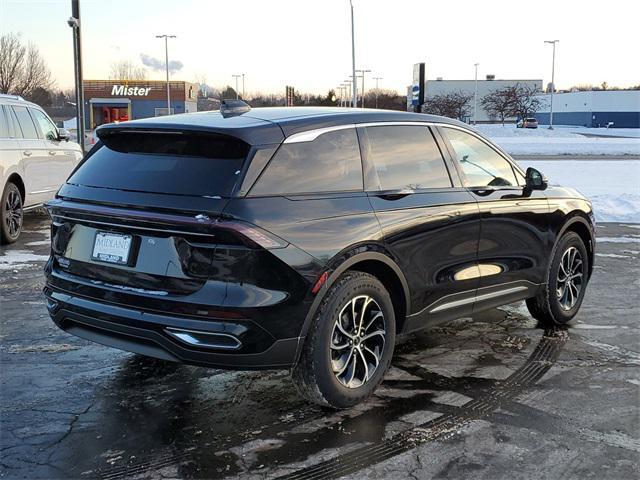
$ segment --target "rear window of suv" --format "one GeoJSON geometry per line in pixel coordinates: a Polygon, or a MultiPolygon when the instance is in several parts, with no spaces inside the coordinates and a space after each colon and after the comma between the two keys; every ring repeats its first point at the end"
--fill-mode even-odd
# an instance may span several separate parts
{"type": "Polygon", "coordinates": [[[232,191],[241,170],[249,149],[247,144],[233,137],[223,135],[173,132],[121,132],[105,136],[102,145],[92,152],[69,179],[67,183],[85,186],[152,193],[160,193],[197,196],[228,196],[232,191]]]}

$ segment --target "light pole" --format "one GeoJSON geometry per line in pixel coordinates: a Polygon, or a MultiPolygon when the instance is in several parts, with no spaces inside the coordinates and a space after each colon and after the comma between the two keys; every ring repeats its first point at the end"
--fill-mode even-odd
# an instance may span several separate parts
{"type": "Polygon", "coordinates": [[[73,29],[74,72],[75,76],[76,100],[76,125],[78,137],[78,141],[83,153],[85,150],[84,133],[85,129],[84,116],[84,104],[83,85],[82,64],[81,41],[80,14],[80,9],[79,0],[72,0],[71,4],[72,8],[72,15],[67,22],[69,26],[73,29]]]}
{"type": "Polygon", "coordinates": [[[383,79],[383,77],[373,77],[373,78],[376,82],[375,101],[375,107],[377,110],[378,106],[378,99],[379,87],[379,83],[378,85],[379,80],[383,79]]]}
{"type": "Polygon", "coordinates": [[[478,69],[479,63],[475,63],[474,65],[475,69],[475,76],[474,97],[474,111],[473,124],[476,125],[477,113],[477,99],[478,73],[478,69]]]}
{"type": "Polygon", "coordinates": [[[352,48],[352,82],[353,86],[352,91],[352,106],[354,109],[357,105],[357,83],[355,61],[355,40],[354,19],[353,2],[350,0],[351,20],[351,26],[352,48]]]}
{"type": "Polygon", "coordinates": [[[364,107],[365,100],[364,96],[365,92],[364,83],[365,73],[367,73],[371,72],[371,70],[363,69],[359,69],[361,70],[356,70],[356,72],[361,73],[362,83],[362,90],[361,92],[362,98],[361,105],[363,109],[364,107]]]}
{"type": "Polygon", "coordinates": [[[238,79],[244,75],[241,74],[234,74],[231,76],[235,78],[235,85],[236,99],[239,99],[238,86],[238,79]]]}
{"type": "Polygon", "coordinates": [[[556,44],[560,40],[554,40],[550,41],[544,41],[545,44],[552,44],[553,48],[552,59],[552,75],[551,84],[550,107],[550,123],[548,128],[552,130],[553,128],[553,99],[555,88],[554,72],[555,68],[555,52],[556,44]]]}
{"type": "Polygon", "coordinates": [[[162,34],[164,35],[156,35],[156,38],[165,38],[165,61],[166,71],[167,93],[167,115],[171,115],[170,98],[170,89],[169,74],[168,51],[168,39],[177,37],[174,35],[162,34]]]}
{"type": "Polygon", "coordinates": [[[246,74],[242,73],[242,84],[243,100],[246,98],[245,95],[245,75],[246,74]]]}
{"type": "Polygon", "coordinates": [[[354,99],[352,95],[352,86],[355,86],[355,80],[349,79],[344,80],[344,81],[348,90],[348,97],[346,98],[350,99],[349,102],[352,108],[354,104],[352,103],[354,99]]]}

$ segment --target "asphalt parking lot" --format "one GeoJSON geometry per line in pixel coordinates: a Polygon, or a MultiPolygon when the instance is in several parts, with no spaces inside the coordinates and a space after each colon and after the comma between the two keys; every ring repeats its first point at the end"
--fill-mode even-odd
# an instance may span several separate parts
{"type": "Polygon", "coordinates": [[[399,347],[384,384],[367,404],[339,413],[308,405],[295,395],[286,372],[232,372],[186,366],[144,358],[80,340],[57,329],[48,318],[42,295],[42,268],[48,254],[48,217],[38,213],[26,217],[25,232],[17,244],[0,249],[0,348],[1,372],[0,475],[4,478],[315,478],[349,478],[600,479],[637,479],[640,468],[640,225],[599,224],[595,272],[580,313],[569,328],[546,332],[538,328],[521,303],[456,321],[420,334],[399,347]]]}

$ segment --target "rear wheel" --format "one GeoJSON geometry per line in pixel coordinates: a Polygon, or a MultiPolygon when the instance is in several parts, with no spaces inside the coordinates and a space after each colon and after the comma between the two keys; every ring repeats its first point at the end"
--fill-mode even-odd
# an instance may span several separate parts
{"type": "Polygon", "coordinates": [[[554,256],[548,271],[546,284],[542,292],[535,297],[528,299],[526,303],[531,315],[546,327],[565,324],[571,320],[578,312],[584,297],[588,279],[589,265],[589,258],[584,244],[580,236],[573,232],[568,232],[560,238],[554,252],[554,256]]]}
{"type": "Polygon", "coordinates": [[[8,182],[4,189],[1,200],[2,201],[0,213],[0,218],[1,222],[0,229],[0,239],[3,244],[14,243],[18,238],[22,229],[23,219],[23,202],[21,194],[17,186],[13,182],[8,182]]]}
{"type": "Polygon", "coordinates": [[[309,330],[301,357],[292,372],[293,381],[302,396],[315,403],[336,408],[346,408],[357,404],[369,397],[380,383],[389,367],[395,343],[395,317],[390,296],[380,281],[371,275],[360,272],[348,272],[337,280],[325,296],[309,330]]]}

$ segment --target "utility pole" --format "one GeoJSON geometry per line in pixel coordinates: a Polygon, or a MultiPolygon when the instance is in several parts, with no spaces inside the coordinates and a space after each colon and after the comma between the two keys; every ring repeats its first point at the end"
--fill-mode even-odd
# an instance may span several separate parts
{"type": "Polygon", "coordinates": [[[72,14],[67,23],[73,30],[74,71],[75,76],[76,102],[76,117],[78,138],[78,142],[83,152],[85,151],[85,141],[84,102],[83,85],[82,62],[81,37],[80,18],[80,9],[79,0],[71,0],[72,14]]]}
{"type": "Polygon", "coordinates": [[[476,125],[477,115],[477,98],[478,76],[478,69],[479,63],[475,63],[474,65],[475,69],[475,76],[474,97],[474,111],[473,124],[476,125]]]}
{"type": "Polygon", "coordinates": [[[352,106],[354,109],[357,105],[357,86],[355,52],[355,40],[354,19],[353,2],[350,0],[351,20],[351,26],[352,48],[352,82],[353,86],[352,91],[352,106]]]}
{"type": "Polygon", "coordinates": [[[359,69],[361,70],[356,70],[356,72],[361,73],[362,83],[362,87],[361,91],[362,99],[361,104],[362,108],[364,108],[365,100],[364,95],[365,97],[365,92],[364,83],[365,73],[367,73],[371,72],[371,70],[365,69],[359,69]]]}
{"type": "Polygon", "coordinates": [[[553,49],[552,58],[552,74],[551,85],[550,106],[550,120],[549,129],[553,130],[553,99],[555,88],[554,69],[555,71],[555,54],[556,44],[560,40],[554,40],[550,41],[543,41],[547,44],[552,44],[553,49]]]}
{"type": "Polygon", "coordinates": [[[238,79],[244,75],[241,74],[234,74],[231,76],[235,78],[235,85],[236,99],[239,99],[238,86],[238,79]]]}
{"type": "Polygon", "coordinates": [[[170,84],[169,73],[168,50],[168,39],[177,37],[174,35],[163,34],[161,35],[156,35],[156,38],[165,38],[165,62],[166,72],[167,94],[167,115],[171,115],[170,96],[170,84]]]}
{"type": "Polygon", "coordinates": [[[379,83],[378,85],[379,80],[383,79],[383,77],[373,77],[373,78],[376,82],[375,101],[375,107],[377,110],[378,106],[378,101],[379,87],[379,83]]]}

